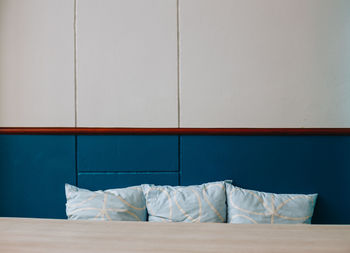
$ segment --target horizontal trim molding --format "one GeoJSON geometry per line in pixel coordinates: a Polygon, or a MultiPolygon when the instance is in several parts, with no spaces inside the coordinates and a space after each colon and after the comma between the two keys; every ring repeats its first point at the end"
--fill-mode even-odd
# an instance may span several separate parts
{"type": "Polygon", "coordinates": [[[73,128],[63,128],[23,127],[11,127],[9,128],[0,128],[0,134],[31,134],[35,135],[39,134],[66,135],[141,135],[350,135],[350,128],[73,128]]]}

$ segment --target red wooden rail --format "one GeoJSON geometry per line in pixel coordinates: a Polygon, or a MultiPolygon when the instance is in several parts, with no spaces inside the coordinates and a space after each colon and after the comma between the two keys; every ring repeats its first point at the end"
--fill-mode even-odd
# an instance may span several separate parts
{"type": "Polygon", "coordinates": [[[35,135],[40,134],[52,134],[56,135],[60,134],[65,135],[72,135],[76,134],[81,135],[121,135],[125,134],[132,135],[203,135],[350,135],[350,128],[73,128],[75,127],[69,128],[33,127],[22,127],[18,128],[13,127],[9,128],[0,128],[0,134],[31,134],[35,135]]]}

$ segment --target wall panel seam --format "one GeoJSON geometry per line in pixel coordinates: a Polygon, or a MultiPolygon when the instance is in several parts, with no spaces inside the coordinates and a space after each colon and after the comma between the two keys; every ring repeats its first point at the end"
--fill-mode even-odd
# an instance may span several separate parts
{"type": "Polygon", "coordinates": [[[77,126],[77,119],[78,113],[77,100],[77,1],[79,0],[74,0],[74,22],[73,26],[74,38],[74,124],[76,128],[77,126]]]}
{"type": "Polygon", "coordinates": [[[73,136],[75,137],[75,173],[76,181],[75,179],[76,186],[79,186],[78,177],[78,171],[79,173],[78,168],[78,137],[77,135],[73,136]]]}
{"type": "Polygon", "coordinates": [[[178,164],[179,168],[178,173],[179,178],[178,179],[178,184],[181,185],[182,185],[182,156],[183,152],[182,141],[182,137],[180,134],[178,137],[178,164]]]}
{"type": "Polygon", "coordinates": [[[182,127],[181,126],[180,120],[181,116],[180,99],[181,94],[180,89],[180,35],[179,16],[179,1],[181,0],[176,0],[176,14],[177,32],[177,112],[178,112],[177,116],[178,124],[178,128],[182,127]]]}
{"type": "Polygon", "coordinates": [[[177,175],[180,173],[177,171],[129,171],[131,172],[125,171],[95,171],[91,172],[83,171],[78,171],[78,176],[81,175],[107,175],[111,174],[115,175],[165,175],[169,174],[173,175],[177,175]]]}

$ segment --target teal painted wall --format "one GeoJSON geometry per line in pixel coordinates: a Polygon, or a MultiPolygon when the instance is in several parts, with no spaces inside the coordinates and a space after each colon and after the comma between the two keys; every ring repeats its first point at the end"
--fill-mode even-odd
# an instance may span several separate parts
{"type": "Polygon", "coordinates": [[[348,197],[350,193],[350,136],[178,136],[145,136],[141,135],[99,136],[18,135],[0,135],[0,216],[19,217],[65,218],[64,182],[93,190],[122,187],[147,183],[177,185],[198,184],[215,180],[232,179],[235,185],[251,189],[281,193],[319,193],[319,198],[316,206],[313,223],[350,223],[350,202],[348,197]]]}

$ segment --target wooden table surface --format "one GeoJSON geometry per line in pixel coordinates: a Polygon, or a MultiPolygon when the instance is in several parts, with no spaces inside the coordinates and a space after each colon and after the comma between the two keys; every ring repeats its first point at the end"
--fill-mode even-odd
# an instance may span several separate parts
{"type": "Polygon", "coordinates": [[[261,225],[215,224],[156,223],[136,222],[72,221],[64,220],[0,218],[0,253],[23,252],[43,252],[48,253],[53,252],[66,253],[64,252],[85,253],[94,252],[98,253],[109,252],[119,253],[140,252],[160,252],[164,253],[173,252],[217,252],[221,253],[230,252],[242,252],[246,253],[253,252],[279,253],[290,252],[298,253],[327,252],[339,252],[350,253],[350,226],[318,225],[261,225]]]}

